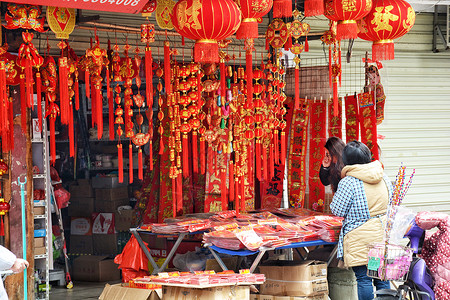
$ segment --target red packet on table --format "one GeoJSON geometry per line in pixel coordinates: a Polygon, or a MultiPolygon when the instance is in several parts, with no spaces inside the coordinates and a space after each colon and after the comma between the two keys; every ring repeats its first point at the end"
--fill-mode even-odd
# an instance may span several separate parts
{"type": "Polygon", "coordinates": [[[232,218],[236,216],[236,211],[234,210],[229,210],[225,211],[222,211],[217,213],[218,216],[222,218],[227,219],[232,218]]]}
{"type": "Polygon", "coordinates": [[[261,237],[257,235],[255,231],[251,228],[246,227],[248,228],[239,229],[235,231],[235,234],[238,239],[244,244],[246,248],[252,251],[255,251],[259,249],[263,244],[261,237]]]}
{"type": "Polygon", "coordinates": [[[189,225],[188,228],[189,232],[194,232],[207,230],[207,229],[211,228],[211,222],[208,220],[206,220],[202,222],[203,223],[189,225]]]}

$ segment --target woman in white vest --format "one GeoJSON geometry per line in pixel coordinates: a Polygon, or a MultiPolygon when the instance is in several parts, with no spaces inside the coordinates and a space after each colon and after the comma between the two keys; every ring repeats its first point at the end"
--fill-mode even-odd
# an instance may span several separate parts
{"type": "Polygon", "coordinates": [[[386,212],[390,196],[392,192],[392,185],[389,179],[384,173],[382,165],[379,161],[371,161],[371,152],[362,142],[354,141],[347,144],[344,149],[342,158],[344,165],[342,172],[342,178],[334,195],[330,207],[333,214],[344,218],[338,245],[337,258],[343,260],[345,267],[351,267],[355,273],[357,279],[358,295],[359,300],[373,300],[373,285],[378,289],[389,288],[389,282],[371,278],[367,276],[368,245],[383,241],[383,223],[386,217],[386,212]]]}

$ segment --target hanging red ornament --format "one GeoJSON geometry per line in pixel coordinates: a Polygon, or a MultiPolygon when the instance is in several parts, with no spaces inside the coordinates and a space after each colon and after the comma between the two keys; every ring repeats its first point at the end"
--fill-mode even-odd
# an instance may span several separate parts
{"type": "Polygon", "coordinates": [[[238,0],[242,14],[242,21],[236,33],[236,39],[258,38],[258,19],[266,15],[272,8],[273,4],[273,0],[238,0]]]}
{"type": "Polygon", "coordinates": [[[372,41],[372,57],[373,61],[390,60],[394,59],[394,44],[393,40],[398,38],[410,31],[414,24],[415,20],[415,14],[414,10],[410,4],[403,0],[374,0],[373,3],[372,8],[365,18],[358,22],[359,32],[358,37],[365,40],[372,41]]]}
{"type": "Polygon", "coordinates": [[[291,17],[293,9],[292,8],[292,0],[273,0],[273,16],[274,18],[291,17]]]}
{"type": "Polygon", "coordinates": [[[4,198],[0,198],[0,217],[1,221],[0,228],[0,236],[4,236],[5,235],[4,228],[4,217],[6,213],[10,210],[10,204],[7,202],[6,202],[4,198]]]}
{"type": "Polygon", "coordinates": [[[324,15],[329,19],[337,22],[336,38],[339,40],[344,39],[353,39],[357,38],[358,30],[356,21],[361,19],[368,14],[372,7],[372,0],[357,0],[353,1],[339,0],[325,0],[325,10],[324,15]]]}
{"type": "Polygon", "coordinates": [[[231,0],[180,0],[175,5],[172,12],[172,22],[177,32],[185,37],[196,40],[194,48],[194,61],[205,63],[212,62],[219,63],[219,48],[218,41],[223,40],[235,33],[239,28],[241,21],[241,12],[237,4],[231,0]]]}
{"type": "Polygon", "coordinates": [[[304,3],[304,13],[305,17],[307,17],[321,15],[324,13],[324,1],[322,0],[305,0],[304,3]]]}

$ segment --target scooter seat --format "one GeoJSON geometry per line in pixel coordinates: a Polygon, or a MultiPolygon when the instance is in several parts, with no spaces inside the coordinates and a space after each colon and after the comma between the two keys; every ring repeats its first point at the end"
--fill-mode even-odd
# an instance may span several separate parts
{"type": "Polygon", "coordinates": [[[412,262],[410,267],[410,271],[408,277],[408,281],[414,283],[418,290],[425,292],[429,294],[431,298],[431,300],[435,300],[434,292],[431,287],[433,283],[432,278],[427,269],[425,261],[423,259],[415,257],[412,262]]]}

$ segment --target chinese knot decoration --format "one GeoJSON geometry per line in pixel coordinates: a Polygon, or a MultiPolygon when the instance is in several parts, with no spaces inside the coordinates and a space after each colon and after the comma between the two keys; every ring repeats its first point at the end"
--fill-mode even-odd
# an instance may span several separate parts
{"type": "Polygon", "coordinates": [[[75,13],[75,9],[71,8],[48,6],[46,11],[47,19],[50,28],[55,34],[57,39],[69,39],[69,34],[73,32],[75,25],[76,20],[75,19],[76,15],[75,13]]]}
{"type": "Polygon", "coordinates": [[[369,13],[366,17],[359,21],[360,33],[357,35],[362,39],[374,42],[373,43],[372,48],[372,59],[376,61],[383,60],[390,60],[394,59],[394,45],[393,40],[402,36],[411,30],[415,21],[415,14],[414,10],[408,2],[401,0],[374,0],[371,11],[369,13]]]}
{"type": "Polygon", "coordinates": [[[182,0],[177,2],[172,12],[172,22],[177,32],[184,37],[196,40],[194,51],[194,60],[197,62],[206,63],[210,62],[219,63],[219,48],[218,41],[225,39],[237,31],[241,22],[241,12],[237,4],[231,0],[182,0]]]}
{"type": "Polygon", "coordinates": [[[339,40],[344,39],[353,39],[357,38],[358,30],[356,20],[361,19],[368,14],[372,6],[372,0],[325,0],[325,8],[324,15],[329,19],[337,22],[336,38],[339,40]]]}

